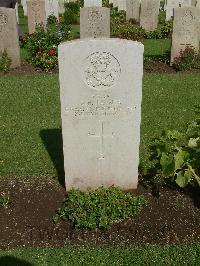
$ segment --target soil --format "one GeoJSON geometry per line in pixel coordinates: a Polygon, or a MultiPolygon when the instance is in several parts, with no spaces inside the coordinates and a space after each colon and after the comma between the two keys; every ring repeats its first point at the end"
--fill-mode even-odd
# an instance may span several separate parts
{"type": "Polygon", "coordinates": [[[195,191],[183,191],[166,187],[161,188],[159,197],[153,196],[150,188],[140,185],[134,193],[139,195],[143,194],[149,202],[138,215],[132,218],[127,219],[113,226],[107,231],[96,230],[74,229],[70,222],[62,221],[55,225],[52,220],[52,216],[54,215],[57,208],[61,207],[66,194],[65,189],[55,179],[49,178],[12,178],[1,178],[0,187],[0,194],[4,193],[10,195],[10,203],[7,208],[0,207],[0,249],[19,247],[35,247],[33,246],[59,247],[68,245],[99,244],[134,244],[149,243],[153,244],[192,243],[200,241],[200,194],[199,188],[195,191]]]}
{"type": "MultiPolygon", "coordinates": [[[[13,69],[12,69],[7,73],[0,73],[0,76],[9,76],[26,75],[43,74],[47,74],[58,73],[58,68],[56,68],[51,71],[47,72],[41,69],[29,64],[26,62],[22,62],[22,64],[20,67],[13,69]]],[[[168,64],[162,62],[156,61],[149,61],[144,63],[144,72],[147,73],[161,73],[159,74],[166,73],[177,73],[177,71],[172,67],[168,64]]],[[[183,73],[200,73],[200,69],[198,70],[183,71],[185,72],[183,73]]]]}

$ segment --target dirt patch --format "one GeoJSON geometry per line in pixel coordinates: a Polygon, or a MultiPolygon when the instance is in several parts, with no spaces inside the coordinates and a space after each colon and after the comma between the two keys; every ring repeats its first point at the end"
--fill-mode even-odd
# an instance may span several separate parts
{"type": "Polygon", "coordinates": [[[177,71],[172,67],[168,64],[162,62],[154,61],[147,61],[149,62],[144,62],[144,71],[147,73],[162,73],[160,74],[165,73],[177,73],[177,71]]]}
{"type": "Polygon", "coordinates": [[[168,188],[162,188],[159,198],[152,196],[151,190],[140,185],[136,191],[136,194],[143,194],[148,200],[148,204],[137,217],[128,219],[113,226],[108,231],[94,230],[80,230],[74,229],[71,223],[62,221],[56,225],[52,222],[52,218],[57,208],[61,206],[66,193],[64,188],[51,178],[26,178],[22,180],[18,178],[11,178],[7,179],[2,179],[0,183],[0,192],[9,193],[10,197],[11,203],[7,209],[0,207],[0,249],[22,246],[28,247],[39,246],[45,246],[60,247],[66,245],[99,244],[118,244],[120,243],[133,244],[150,243],[155,244],[184,243],[192,243],[200,241],[200,227],[199,190],[192,195],[196,196],[192,198],[190,193],[186,193],[168,188]]]}

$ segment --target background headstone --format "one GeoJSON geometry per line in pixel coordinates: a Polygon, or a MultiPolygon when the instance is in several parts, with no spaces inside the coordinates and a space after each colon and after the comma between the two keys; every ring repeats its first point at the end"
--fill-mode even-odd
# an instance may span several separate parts
{"type": "Polygon", "coordinates": [[[23,7],[24,15],[25,16],[27,16],[27,5],[26,0],[21,0],[21,3],[23,7]]]}
{"type": "Polygon", "coordinates": [[[198,27],[196,16],[197,9],[194,7],[187,7],[183,8],[175,8],[174,11],[173,31],[172,38],[171,59],[171,64],[174,60],[174,58],[180,56],[180,51],[182,50],[184,51],[186,47],[192,47],[198,52],[199,48],[199,44],[198,27]]]}
{"type": "Polygon", "coordinates": [[[149,31],[153,31],[157,28],[158,24],[159,9],[160,5],[160,0],[141,0],[141,5],[140,22],[140,26],[146,30],[149,31]]]}
{"type": "Polygon", "coordinates": [[[197,0],[196,7],[199,8],[200,8],[200,0],[197,0]]]}
{"type": "Polygon", "coordinates": [[[173,15],[173,12],[174,8],[178,8],[179,6],[179,1],[177,0],[167,0],[166,11],[166,20],[168,20],[172,19],[173,15]]]}
{"type": "Polygon", "coordinates": [[[19,25],[19,18],[18,7],[18,3],[16,3],[15,8],[16,16],[17,22],[19,25]]]}
{"type": "Polygon", "coordinates": [[[58,0],[45,0],[45,7],[46,19],[51,15],[55,16],[59,21],[59,7],[58,0]]]}
{"type": "Polygon", "coordinates": [[[110,10],[109,8],[101,7],[84,7],[80,9],[80,38],[106,38],[110,37],[110,10]]]}
{"type": "Polygon", "coordinates": [[[64,157],[66,189],[68,191],[72,188],[84,190],[91,188],[93,189],[103,185],[107,187],[113,185],[118,186],[125,190],[137,188],[138,178],[139,150],[140,136],[141,109],[142,89],[143,61],[143,45],[137,42],[119,39],[90,39],[62,43],[59,47],[59,71],[61,103],[62,126],[64,157]]]}
{"type": "Polygon", "coordinates": [[[46,25],[46,21],[45,4],[45,0],[27,0],[27,7],[28,19],[28,23],[29,33],[31,34],[35,32],[35,30],[36,26],[40,24],[45,26],[46,25]]]}
{"type": "Polygon", "coordinates": [[[126,20],[134,19],[137,22],[139,22],[140,14],[140,0],[126,0],[126,20]]]}
{"type": "Polygon", "coordinates": [[[118,10],[121,11],[126,11],[126,0],[118,0],[118,10]]]}
{"type": "Polygon", "coordinates": [[[4,7],[0,8],[0,53],[4,52],[5,49],[12,62],[11,67],[14,68],[20,66],[20,52],[18,34],[18,30],[16,17],[16,13],[15,9],[7,8],[2,8],[4,7]]]}
{"type": "Polygon", "coordinates": [[[98,7],[102,7],[102,0],[84,0],[84,7],[91,7],[95,6],[98,7]]]}

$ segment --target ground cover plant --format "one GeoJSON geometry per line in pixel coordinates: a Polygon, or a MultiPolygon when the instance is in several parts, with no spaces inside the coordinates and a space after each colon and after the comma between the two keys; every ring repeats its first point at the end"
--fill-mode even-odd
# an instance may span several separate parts
{"type": "Polygon", "coordinates": [[[72,221],[75,228],[84,228],[95,229],[93,228],[108,229],[112,225],[121,221],[127,218],[135,215],[139,213],[146,202],[145,198],[141,195],[142,196],[135,196],[131,193],[126,193],[116,187],[112,186],[113,187],[107,188],[101,187],[95,190],[91,190],[86,192],[82,192],[78,190],[71,190],[68,194],[63,206],[57,210],[56,214],[53,218],[56,223],[61,219],[68,220],[72,221]]]}

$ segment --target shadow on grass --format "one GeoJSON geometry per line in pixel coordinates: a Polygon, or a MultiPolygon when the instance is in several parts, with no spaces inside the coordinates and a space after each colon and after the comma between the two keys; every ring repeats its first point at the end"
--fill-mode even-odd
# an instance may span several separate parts
{"type": "Polygon", "coordinates": [[[62,137],[62,133],[61,129],[44,129],[40,131],[40,136],[48,152],[52,162],[53,162],[54,166],[56,169],[59,183],[60,183],[63,187],[65,183],[64,180],[64,165],[63,150],[62,137]]]}
{"type": "Polygon", "coordinates": [[[3,266],[32,266],[34,265],[30,263],[20,259],[16,258],[12,256],[4,256],[0,257],[0,265],[3,266]]]}

